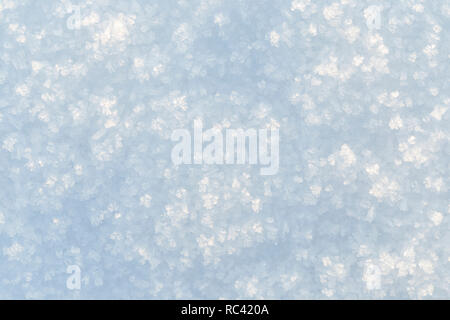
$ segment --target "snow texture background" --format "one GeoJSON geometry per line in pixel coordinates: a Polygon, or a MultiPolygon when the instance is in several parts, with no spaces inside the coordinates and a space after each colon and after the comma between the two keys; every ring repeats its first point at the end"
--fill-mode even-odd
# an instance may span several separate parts
{"type": "Polygon", "coordinates": [[[215,298],[283,299],[450,298],[449,204],[450,72],[450,1],[399,1],[227,0],[107,0],[71,1],[0,0],[0,298],[128,299],[215,298]],[[280,127],[280,169],[275,176],[260,176],[258,165],[174,166],[170,160],[172,130],[192,127],[194,118],[203,118],[204,127],[259,128],[280,127]],[[66,285],[71,264],[81,269],[81,289],[70,290],[66,285]],[[380,26],[370,27],[367,7],[381,5],[380,26]]]}

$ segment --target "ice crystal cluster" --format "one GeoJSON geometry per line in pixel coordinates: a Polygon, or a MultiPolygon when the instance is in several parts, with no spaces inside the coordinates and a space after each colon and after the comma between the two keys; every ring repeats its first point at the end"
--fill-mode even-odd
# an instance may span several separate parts
{"type": "Polygon", "coordinates": [[[450,166],[450,1],[415,0],[383,1],[339,0],[322,1],[306,0],[100,0],[68,1],[0,0],[0,298],[205,299],[411,299],[450,298],[450,166]],[[279,169],[276,175],[262,176],[255,165],[174,165],[171,160],[173,129],[191,128],[195,119],[202,119],[205,128],[279,128],[279,169]],[[69,286],[69,270],[78,270],[79,285],[69,286]]]}

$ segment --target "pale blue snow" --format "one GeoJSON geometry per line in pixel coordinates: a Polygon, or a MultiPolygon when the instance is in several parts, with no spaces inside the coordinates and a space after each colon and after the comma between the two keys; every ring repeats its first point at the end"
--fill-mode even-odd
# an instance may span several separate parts
{"type": "Polygon", "coordinates": [[[0,0],[0,298],[79,299],[146,299],[199,298],[297,299],[450,298],[449,168],[450,108],[450,1],[273,0],[246,0],[66,1],[0,0]],[[171,133],[178,128],[190,128],[197,117],[203,119],[205,127],[256,128],[278,127],[280,131],[280,166],[277,175],[261,176],[257,165],[173,165],[170,158],[172,146],[171,133]],[[80,289],[67,286],[68,268],[80,268],[80,289]]]}

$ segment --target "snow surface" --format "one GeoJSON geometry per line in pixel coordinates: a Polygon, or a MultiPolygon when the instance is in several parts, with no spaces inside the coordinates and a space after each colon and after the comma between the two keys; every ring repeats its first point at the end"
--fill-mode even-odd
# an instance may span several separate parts
{"type": "Polygon", "coordinates": [[[335,299],[450,298],[450,189],[450,80],[450,1],[272,0],[102,0],[68,1],[0,0],[0,298],[59,299],[99,298],[178,299],[236,299],[335,299]],[[202,118],[206,128],[268,128],[276,125],[280,131],[280,166],[277,175],[261,176],[257,165],[173,165],[170,158],[173,130],[191,127],[196,118],[202,118]],[[80,290],[65,284],[75,264],[81,271],[80,290]],[[373,6],[381,12],[377,19],[373,6]]]}

